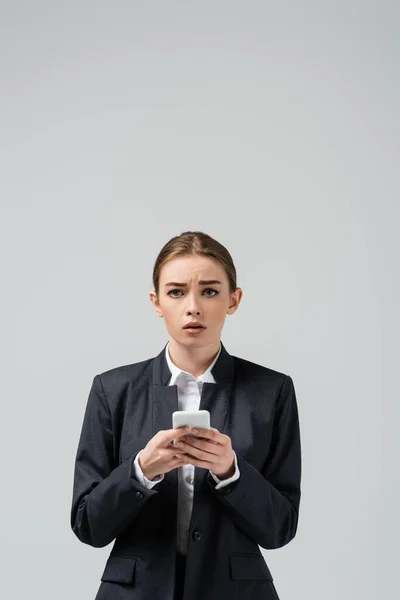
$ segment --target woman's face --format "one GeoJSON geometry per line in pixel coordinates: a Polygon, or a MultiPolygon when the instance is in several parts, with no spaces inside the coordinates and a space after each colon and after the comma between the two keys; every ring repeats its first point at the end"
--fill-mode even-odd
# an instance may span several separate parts
{"type": "Polygon", "coordinates": [[[163,266],[160,275],[158,301],[154,289],[150,294],[150,298],[158,314],[162,315],[171,338],[181,345],[198,348],[212,345],[219,341],[224,322],[227,314],[233,314],[239,305],[243,290],[239,288],[233,293],[229,293],[228,278],[222,266],[212,259],[198,255],[190,255],[172,259],[163,266]],[[192,333],[185,331],[184,326],[191,321],[199,321],[205,328],[198,333],[192,333]]]}

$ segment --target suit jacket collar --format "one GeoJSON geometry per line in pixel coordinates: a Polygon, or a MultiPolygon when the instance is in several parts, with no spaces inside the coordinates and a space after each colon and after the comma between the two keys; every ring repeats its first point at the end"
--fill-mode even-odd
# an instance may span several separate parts
{"type": "MultiPolygon", "coordinates": [[[[220,352],[216,360],[214,365],[211,369],[211,373],[215,381],[215,383],[221,386],[230,386],[233,376],[233,358],[227,351],[221,341],[220,352]]],[[[153,384],[163,386],[167,386],[171,378],[172,374],[166,359],[167,343],[159,354],[154,358],[153,367],[153,384]]]]}

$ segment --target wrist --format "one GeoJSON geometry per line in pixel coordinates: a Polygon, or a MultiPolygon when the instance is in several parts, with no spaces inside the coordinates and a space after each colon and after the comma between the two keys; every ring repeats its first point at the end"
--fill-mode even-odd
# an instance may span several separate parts
{"type": "Polygon", "coordinates": [[[157,475],[158,474],[153,474],[148,468],[145,459],[143,459],[143,453],[141,452],[138,458],[138,463],[143,474],[148,480],[152,481],[157,475]]]}
{"type": "Polygon", "coordinates": [[[219,474],[214,472],[215,475],[221,480],[227,479],[231,477],[235,474],[236,467],[235,466],[235,461],[233,460],[232,464],[229,470],[223,473],[219,474]]]}

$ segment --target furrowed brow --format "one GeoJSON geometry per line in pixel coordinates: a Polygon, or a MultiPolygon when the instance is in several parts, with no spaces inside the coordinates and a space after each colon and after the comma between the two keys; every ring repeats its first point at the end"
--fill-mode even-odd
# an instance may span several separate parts
{"type": "MultiPolygon", "coordinates": [[[[218,280],[199,280],[199,285],[209,285],[222,284],[222,282],[218,280]]],[[[169,282],[165,284],[165,287],[171,286],[178,287],[187,287],[187,284],[178,282],[169,282]]]]}

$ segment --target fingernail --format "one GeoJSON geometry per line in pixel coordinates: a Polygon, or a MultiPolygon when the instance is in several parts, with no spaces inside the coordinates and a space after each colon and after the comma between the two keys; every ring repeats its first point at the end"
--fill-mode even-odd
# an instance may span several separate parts
{"type": "Polygon", "coordinates": [[[199,432],[199,430],[197,429],[193,429],[193,433],[198,434],[199,432]]]}

